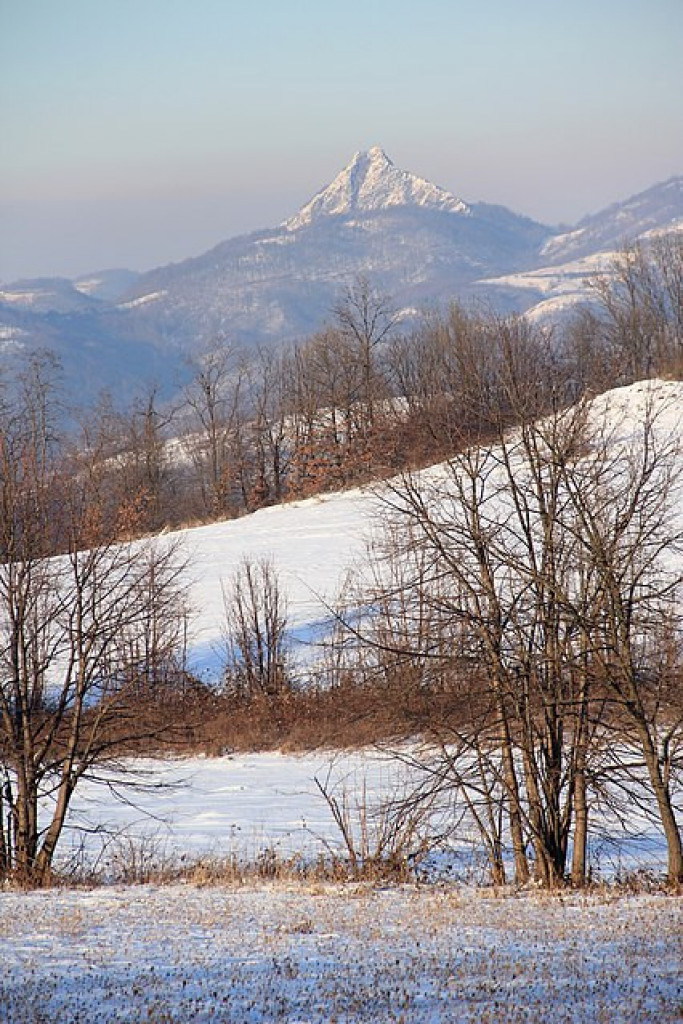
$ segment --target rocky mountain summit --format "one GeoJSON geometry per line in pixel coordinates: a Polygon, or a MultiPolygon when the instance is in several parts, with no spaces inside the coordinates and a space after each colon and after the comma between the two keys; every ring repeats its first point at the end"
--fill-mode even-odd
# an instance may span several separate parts
{"type": "Polygon", "coordinates": [[[539,246],[552,235],[550,229],[503,208],[484,204],[468,204],[440,187],[395,166],[379,146],[366,151],[357,153],[337,177],[279,227],[228,240],[201,256],[142,275],[124,298],[130,318],[152,340],[157,323],[163,321],[166,339],[185,347],[214,334],[226,334],[248,343],[264,344],[297,338],[320,327],[343,288],[361,274],[385,293],[399,298],[406,314],[426,304],[440,304],[462,293],[482,276],[513,272],[535,265],[539,246]]]}
{"type": "Polygon", "coordinates": [[[331,183],[319,192],[293,217],[285,221],[283,225],[288,231],[295,231],[310,224],[321,216],[338,216],[361,215],[369,211],[385,210],[392,207],[415,206],[469,215],[472,211],[464,202],[438,186],[409,172],[397,168],[378,145],[365,152],[356,152],[350,162],[331,183]]]}

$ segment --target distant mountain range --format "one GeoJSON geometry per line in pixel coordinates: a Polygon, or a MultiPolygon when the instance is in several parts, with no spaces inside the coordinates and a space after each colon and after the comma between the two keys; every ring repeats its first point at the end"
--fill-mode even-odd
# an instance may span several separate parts
{"type": "Polygon", "coordinates": [[[272,344],[304,336],[321,327],[345,288],[361,274],[400,307],[407,321],[424,307],[442,307],[453,299],[481,298],[503,310],[528,311],[533,318],[556,317],[585,296],[585,277],[606,265],[619,244],[654,230],[683,230],[683,177],[677,177],[584,219],[571,230],[555,230],[500,206],[468,202],[418,176],[397,168],[379,147],[355,154],[350,163],[296,214],[277,227],[224,241],[203,255],[142,274],[116,269],[89,274],[72,281],[60,278],[25,280],[0,286],[0,349],[6,358],[31,348],[50,347],[63,363],[69,391],[87,399],[102,388],[128,394],[141,379],[154,379],[170,387],[187,373],[184,358],[214,339],[226,337],[246,346],[272,344]]]}

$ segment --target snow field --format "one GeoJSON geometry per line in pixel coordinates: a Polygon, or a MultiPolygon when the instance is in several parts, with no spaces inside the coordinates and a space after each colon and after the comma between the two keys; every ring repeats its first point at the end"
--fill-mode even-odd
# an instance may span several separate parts
{"type": "Polygon", "coordinates": [[[320,620],[328,620],[346,572],[362,553],[376,500],[369,491],[355,490],[264,509],[242,518],[184,531],[168,536],[181,538],[190,563],[191,603],[194,615],[190,645],[191,667],[200,674],[215,680],[220,674],[221,648],[225,614],[223,589],[243,558],[271,560],[286,595],[296,654],[306,658],[306,645],[320,620]]]}
{"type": "MultiPolygon", "coordinates": [[[[123,792],[124,801],[114,800],[108,788],[85,781],[77,788],[56,865],[67,872],[74,862],[91,866],[107,880],[119,880],[137,864],[157,872],[204,860],[219,862],[232,857],[245,864],[254,864],[264,857],[274,856],[278,861],[312,863],[322,856],[348,856],[339,831],[315,783],[316,776],[341,803],[346,800],[357,849],[361,844],[361,821],[365,818],[369,845],[376,843],[382,831],[382,806],[407,794],[422,776],[390,756],[372,750],[340,755],[317,753],[299,756],[275,752],[134,762],[142,789],[123,792]]],[[[611,879],[639,872],[662,874],[666,871],[666,846],[662,834],[632,806],[626,825],[593,817],[588,860],[595,879],[611,879]]],[[[443,839],[420,867],[421,876],[485,884],[490,874],[475,825],[461,822],[453,839],[443,839]]],[[[424,823],[425,830],[441,836],[448,822],[460,817],[444,800],[424,823]]],[[[419,832],[410,847],[419,845],[419,832]]]]}
{"type": "Polygon", "coordinates": [[[683,995],[678,974],[682,947],[679,898],[652,895],[632,897],[498,897],[490,893],[441,889],[263,885],[236,889],[183,886],[0,894],[0,932],[5,970],[0,981],[0,1021],[16,1024],[39,1021],[136,1022],[313,1022],[522,1022],[550,1020],[578,1024],[675,1021],[681,1011],[683,995]]]}

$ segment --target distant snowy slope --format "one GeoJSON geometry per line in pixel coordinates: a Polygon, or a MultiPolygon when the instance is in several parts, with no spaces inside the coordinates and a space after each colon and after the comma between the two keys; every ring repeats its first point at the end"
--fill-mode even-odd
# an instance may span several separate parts
{"type": "Polygon", "coordinates": [[[3,306],[16,310],[26,311],[36,314],[61,313],[69,314],[92,311],[98,304],[89,294],[78,289],[70,280],[62,278],[39,278],[18,281],[10,285],[0,287],[0,310],[3,306]]]}
{"type": "Polygon", "coordinates": [[[605,209],[585,218],[573,230],[556,235],[545,243],[541,250],[541,258],[547,263],[562,264],[602,250],[614,249],[626,242],[632,241],[647,232],[666,227],[673,227],[678,221],[683,227],[683,176],[677,176],[654,186],[623,201],[615,203],[605,209]]]}
{"type": "MultiPolygon", "coordinates": [[[[579,305],[590,306],[596,299],[590,285],[591,279],[597,276],[609,278],[614,275],[614,267],[620,259],[620,250],[615,248],[597,251],[560,264],[553,263],[534,269],[495,278],[488,278],[479,283],[487,290],[502,297],[510,296],[515,306],[532,321],[538,323],[559,323],[564,316],[574,313],[579,305]]],[[[667,235],[683,237],[683,217],[666,227],[656,227],[630,239],[646,245],[653,240],[667,235]]]]}
{"type": "Polygon", "coordinates": [[[125,292],[131,288],[140,275],[137,271],[118,269],[108,269],[84,275],[73,282],[75,288],[82,293],[107,302],[116,302],[125,292]]]}

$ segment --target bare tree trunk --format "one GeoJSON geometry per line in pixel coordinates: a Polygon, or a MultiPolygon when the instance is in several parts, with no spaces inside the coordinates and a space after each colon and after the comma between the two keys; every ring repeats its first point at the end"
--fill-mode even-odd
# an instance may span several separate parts
{"type": "Polygon", "coordinates": [[[574,803],[575,825],[574,825],[571,879],[573,886],[582,887],[586,881],[587,842],[588,836],[588,810],[586,776],[586,751],[585,744],[580,739],[576,757],[576,761],[574,773],[574,803]]]}
{"type": "Polygon", "coordinates": [[[683,882],[683,851],[680,832],[677,825],[672,802],[670,789],[665,782],[655,747],[646,722],[641,721],[636,723],[645,762],[653,792],[655,796],[666,840],[668,857],[667,876],[670,884],[675,885],[683,882]]]}
{"type": "Polygon", "coordinates": [[[503,764],[504,779],[509,805],[509,818],[514,860],[514,877],[516,885],[524,885],[529,879],[529,866],[525,848],[519,787],[507,719],[503,718],[503,733],[501,749],[503,764]]]}

